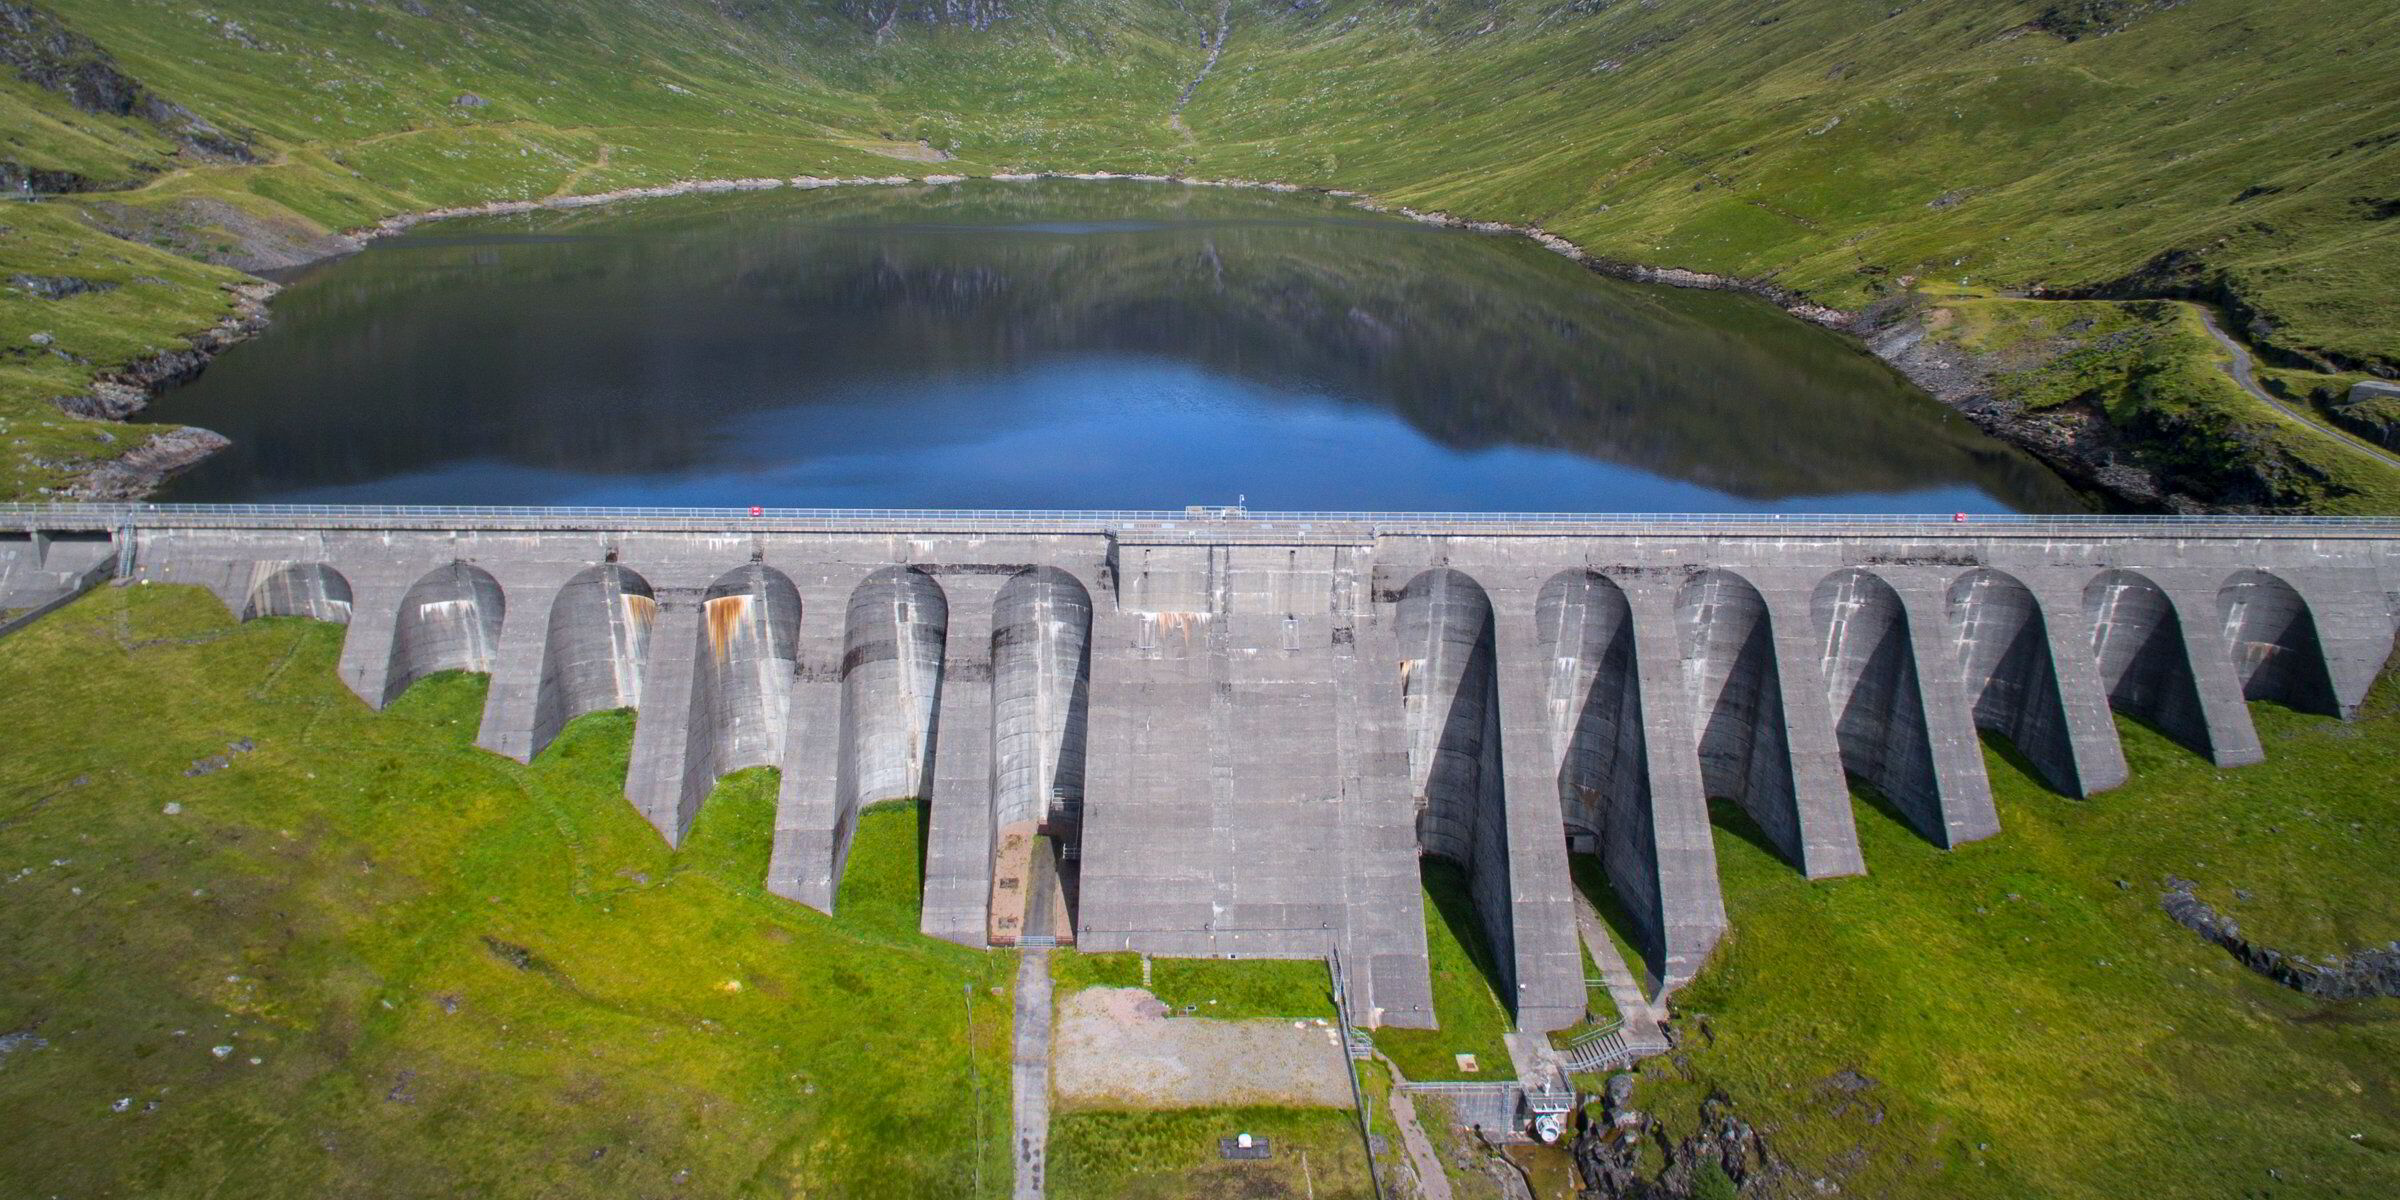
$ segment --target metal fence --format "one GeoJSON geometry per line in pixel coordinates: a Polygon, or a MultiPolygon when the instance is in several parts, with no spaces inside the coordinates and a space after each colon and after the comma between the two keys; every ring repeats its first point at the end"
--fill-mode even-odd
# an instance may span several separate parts
{"type": "Polygon", "coordinates": [[[2380,517],[1960,514],[1600,513],[1253,511],[1237,507],[1195,506],[1178,510],[922,509],[571,507],[428,505],[168,504],[132,503],[0,503],[0,529],[112,530],[129,525],[153,528],[357,529],[482,529],[500,531],[919,532],[1103,533],[1199,538],[1258,536],[1363,537],[1447,533],[1549,536],[1581,534],[1890,535],[2089,536],[2400,536],[2400,519],[2380,517]]]}

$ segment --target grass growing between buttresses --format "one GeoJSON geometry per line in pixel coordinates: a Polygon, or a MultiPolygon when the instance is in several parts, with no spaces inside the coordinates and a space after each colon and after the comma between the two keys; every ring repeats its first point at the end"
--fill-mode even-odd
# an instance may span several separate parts
{"type": "Polygon", "coordinates": [[[718,787],[681,851],[670,852],[620,795],[633,722],[624,712],[582,718],[530,768],[472,748],[484,683],[458,674],[430,679],[377,715],[335,680],[338,627],[285,619],[238,626],[202,591],[157,587],[104,590],[0,644],[0,1036],[10,1035],[0,1077],[0,1191],[12,1195],[290,1196],[641,1195],[967,1196],[1006,1190],[1008,961],[917,936],[915,809],[890,807],[863,816],[836,920],[762,893],[775,776],[746,771],[718,787]],[[186,777],[187,767],[249,739],[224,770],[186,777]]]}
{"type": "Polygon", "coordinates": [[[1411,1080],[1510,1080],[1516,1075],[1503,1038],[1511,1024],[1497,992],[1500,973],[1473,906],[1465,870],[1445,860],[1428,857],[1421,860],[1431,982],[1437,1028],[1432,1030],[1380,1029],[1373,1034],[1377,1046],[1411,1080]],[[1475,1054],[1478,1071],[1461,1071],[1455,1055],[1475,1054]]]}
{"type": "Polygon", "coordinates": [[[1932,849],[1877,805],[1856,805],[1870,876],[1812,885],[1739,836],[1716,838],[1735,931],[1713,966],[1681,996],[1691,1069],[1650,1063],[1641,1099],[1688,1133],[1700,1098],[1719,1087],[1805,1170],[1842,1175],[1845,1194],[1962,1197],[2384,1197],[2400,1193],[2400,1000],[2314,1001],[2266,981],[2167,919],[2158,906],[2165,874],[2191,879],[2254,940],[2314,956],[2384,944],[2400,934],[2400,812],[2400,686],[2387,679],[2356,724],[2254,705],[2268,762],[2223,772],[2139,724],[2119,721],[2134,778],[2126,787],[2079,802],[2046,792],[2000,753],[1988,754],[2004,833],[1950,853],[1932,849]],[[1877,1081],[1855,1096],[1829,1084],[1846,1068],[1877,1081]]]}

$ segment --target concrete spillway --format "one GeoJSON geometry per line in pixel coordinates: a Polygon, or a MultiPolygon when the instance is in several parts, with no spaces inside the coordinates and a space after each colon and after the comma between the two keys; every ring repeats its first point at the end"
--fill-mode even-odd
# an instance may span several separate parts
{"type": "Polygon", "coordinates": [[[1978,734],[2007,737],[2050,788],[2080,797],[2125,780],[2111,711],[2138,716],[2223,766],[2261,758],[2247,698],[2346,717],[2362,702],[2393,645],[2400,525],[2388,522],[1724,520],[1720,523],[1227,514],[771,514],[190,510],[0,510],[0,526],[55,538],[109,532],[140,579],[207,585],[244,617],[299,616],[347,622],[343,678],[373,704],[442,669],[492,674],[481,744],[520,759],[538,753],[573,716],[612,707],[638,710],[627,797],[671,842],[683,837],[717,778],[748,766],[781,770],[769,887],[830,910],[860,810],[893,799],[928,801],[924,931],[975,946],[1049,939],[1171,955],[1340,955],[1361,1013],[1382,1024],[1430,1023],[1420,861],[1457,863],[1522,1027],[1571,1024],[1585,1004],[1569,855],[1591,854],[1664,987],[1697,973],[1725,929],[1710,802],[1740,813],[1795,870],[1813,878],[1864,872],[1848,781],[1873,785],[1924,838],[1946,848],[1999,831],[1978,734]]]}

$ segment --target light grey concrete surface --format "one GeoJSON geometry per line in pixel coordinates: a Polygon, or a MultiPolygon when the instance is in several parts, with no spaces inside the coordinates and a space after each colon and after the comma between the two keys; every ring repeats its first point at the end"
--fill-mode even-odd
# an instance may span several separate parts
{"type": "MultiPolygon", "coordinates": [[[[885,529],[866,517],[718,528],[566,515],[491,519],[287,515],[138,521],[131,542],[135,578],[209,586],[237,614],[348,618],[341,676],[377,705],[435,669],[493,673],[481,744],[521,758],[538,752],[575,714],[628,704],[639,711],[626,795],[671,841],[681,839],[718,777],[749,765],[782,769],[771,884],[780,895],[831,907],[859,807],[888,800],[929,800],[925,931],[982,945],[992,930],[993,860],[1004,826],[1044,836],[1072,906],[1061,934],[1090,948],[1316,958],[1338,948],[1358,1010],[1371,1024],[1431,1021],[1418,864],[1433,854],[1461,864],[1523,1028],[1564,1025],[1583,1007],[1569,847],[1592,853],[1668,989],[1696,974],[1725,930],[1707,798],[1740,804],[1794,868],[1813,877],[1862,871],[1843,774],[1876,782],[1935,844],[1956,845],[1996,831],[1977,731],[2011,737],[2051,788],[2091,796],[2125,779],[2110,710],[2141,716],[2222,766],[2259,760],[2246,698],[2353,716],[2390,654],[2400,593],[2400,524],[2106,521],[1848,527],[1834,520],[1648,528],[1631,518],[1481,528],[1436,518],[1115,520],[1066,514],[885,529]]],[[[0,566],[36,556],[29,533],[0,538],[0,566]]]]}
{"type": "Polygon", "coordinates": [[[1054,1028],[1053,993],[1048,950],[1032,949],[1021,952],[1014,993],[1015,1011],[1012,1033],[1012,1098],[1014,1162],[1013,1200],[1040,1200],[1046,1190],[1046,1148],[1051,1090],[1051,1055],[1054,1028]]]}

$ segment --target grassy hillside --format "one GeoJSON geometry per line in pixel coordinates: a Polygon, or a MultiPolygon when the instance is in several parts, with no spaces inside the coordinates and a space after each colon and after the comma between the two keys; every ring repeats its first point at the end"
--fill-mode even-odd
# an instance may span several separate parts
{"type": "MultiPolygon", "coordinates": [[[[18,460],[0,484],[17,495],[64,481],[75,459],[114,452],[46,402],[198,327],[226,307],[222,273],[148,267],[153,250],[251,268],[325,251],[326,235],[407,211],[703,178],[1109,168],[1279,179],[1364,189],[1399,203],[1546,226],[1609,258],[1760,278],[1845,309],[1924,283],[2006,294],[2043,289],[2210,297],[2234,305],[2258,343],[2287,367],[2394,370],[2400,244],[2385,224],[2400,208],[2400,10],[2325,0],[1948,4],[1849,0],[1686,0],[1642,4],[1236,0],[1224,9],[1225,50],[1178,115],[1177,99],[1201,71],[1220,12],[1199,0],[488,0],[409,0],[329,6],[309,0],[245,0],[201,10],[163,0],[9,0],[6,10],[50,13],[111,71],[203,123],[87,110],[67,92],[0,71],[0,163],[70,174],[101,191],[0,213],[0,263],[11,276],[117,271],[163,281],[56,299],[0,288],[0,429],[18,460]]],[[[2320,472],[2341,475],[2340,445],[2300,447],[2320,472]]]]}
{"type": "MultiPolygon", "coordinates": [[[[1703,1098],[1718,1091],[1807,1177],[1834,1176],[1846,1194],[1960,1197],[2385,1197],[2400,1191],[2400,1000],[2314,1001],[2257,976],[2163,915],[2164,877],[2185,877],[2257,941],[2321,959],[2400,938],[2400,866],[2387,851],[2398,828],[2389,800],[2400,772],[2400,687],[2388,679],[2355,725],[2255,705],[2268,762],[2223,772],[2137,723],[2119,721],[2134,781],[2084,802],[2047,793],[2002,754],[1989,755],[2004,834],[1950,853],[1932,849],[1878,803],[1858,806],[1868,877],[1809,884],[1742,836],[1716,839],[1735,932],[1715,965],[1679,998],[1688,1053],[1646,1065],[1639,1104],[1666,1114],[1675,1137],[1694,1131],[1703,1098]]],[[[1726,809],[1721,830],[1743,820],[1726,809]]]]}
{"type": "Polygon", "coordinates": [[[1007,1176],[1009,960],[917,936],[917,818],[904,807],[863,816],[836,921],[762,892],[774,795],[773,772],[745,772],[720,785],[683,849],[671,853],[620,796],[633,725],[629,712],[584,717],[530,768],[471,747],[484,689],[480,677],[437,676],[377,715],[335,680],[339,628],[286,619],[235,626],[215,600],[193,589],[104,589],[0,645],[0,961],[0,1187],[9,1196],[965,1196],[1001,1193],[1007,1176]]]}

